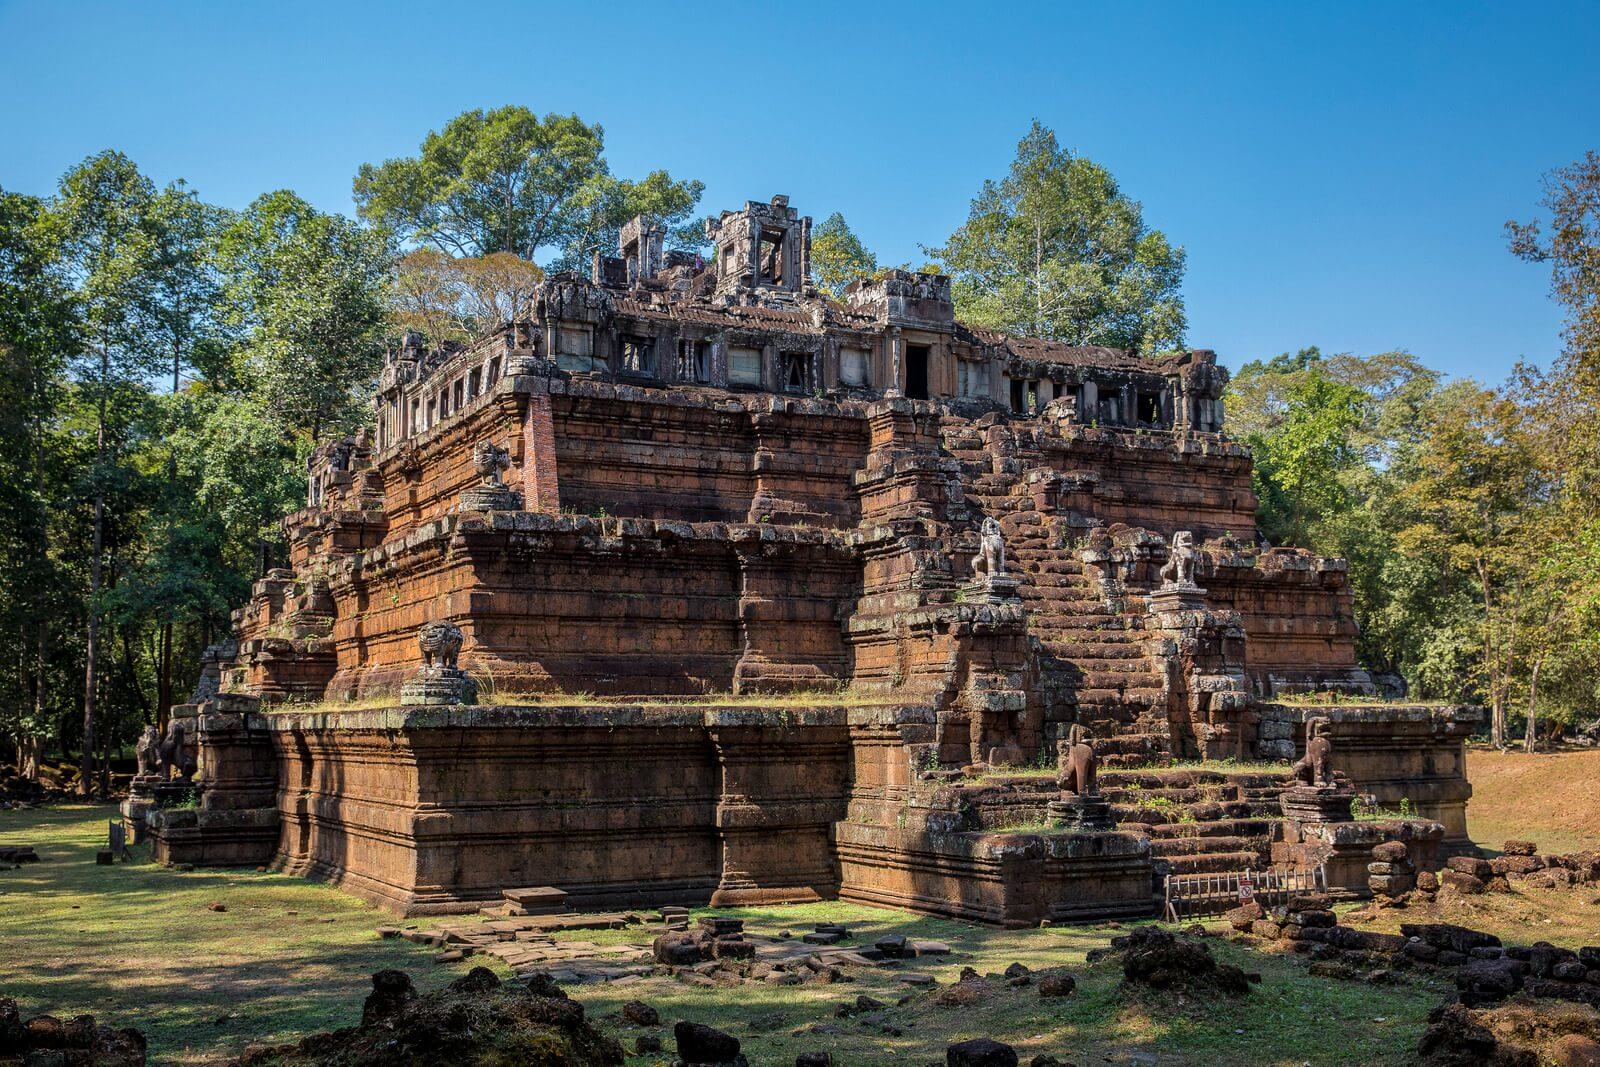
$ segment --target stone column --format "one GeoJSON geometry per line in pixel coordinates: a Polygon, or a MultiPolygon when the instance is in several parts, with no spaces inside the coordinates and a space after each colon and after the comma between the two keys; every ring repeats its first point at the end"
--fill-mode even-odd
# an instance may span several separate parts
{"type": "Polygon", "coordinates": [[[541,390],[527,394],[527,408],[524,419],[521,465],[523,506],[527,510],[555,514],[560,512],[559,481],[551,400],[547,391],[541,390]]]}
{"type": "Polygon", "coordinates": [[[831,824],[845,817],[845,784],[849,745],[842,708],[778,710],[748,708],[707,711],[707,730],[715,749],[721,777],[715,817],[720,856],[720,883],[711,898],[712,907],[829,900],[838,893],[839,875],[830,835],[831,824]]]}

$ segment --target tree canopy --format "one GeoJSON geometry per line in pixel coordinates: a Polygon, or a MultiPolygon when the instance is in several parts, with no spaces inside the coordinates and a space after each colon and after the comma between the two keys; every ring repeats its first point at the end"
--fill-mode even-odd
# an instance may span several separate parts
{"type": "Polygon", "coordinates": [[[1100,344],[1157,353],[1181,346],[1185,328],[1185,311],[1180,291],[1186,256],[1159,231],[1145,226],[1141,205],[1125,195],[1107,169],[1060,146],[1054,133],[1036,121],[1019,145],[1007,176],[986,182],[970,207],[968,219],[941,247],[926,249],[951,276],[954,299],[963,321],[1008,333],[1034,336],[1075,344],[1100,344]]]}
{"type": "Polygon", "coordinates": [[[834,212],[811,232],[811,279],[820,288],[836,298],[841,297],[847,286],[858,279],[871,277],[879,270],[877,258],[851,229],[842,214],[834,212]]]}
{"type": "Polygon", "coordinates": [[[361,216],[386,227],[403,240],[465,258],[506,252],[533,263],[551,252],[561,268],[584,267],[593,251],[614,253],[618,228],[630,217],[645,213],[669,228],[676,246],[698,248],[703,239],[689,221],[704,187],[699,181],[676,181],[664,170],[653,171],[639,182],[614,178],[604,157],[604,130],[573,115],[547,114],[541,118],[526,107],[511,105],[489,110],[467,110],[424,139],[418,155],[362,165],[354,181],[354,195],[361,216]]]}

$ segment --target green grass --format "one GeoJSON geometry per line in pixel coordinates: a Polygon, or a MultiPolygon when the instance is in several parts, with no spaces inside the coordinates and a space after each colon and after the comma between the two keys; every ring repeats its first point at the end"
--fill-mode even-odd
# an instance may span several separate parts
{"type": "Polygon", "coordinates": [[[115,807],[72,805],[25,811],[0,811],[0,843],[35,845],[42,862],[0,874],[0,992],[17,999],[24,1015],[90,1013],[109,1025],[137,1025],[150,1041],[151,1063],[197,1063],[240,1049],[249,1040],[287,1040],[293,1035],[350,1025],[358,1020],[371,972],[388,967],[405,969],[427,990],[443,984],[466,968],[433,965],[430,950],[399,940],[379,940],[374,929],[391,918],[349,895],[297,878],[237,869],[180,872],[162,868],[144,859],[103,868],[94,863],[115,807]],[[212,901],[225,904],[225,913],[207,910],[212,901]]]}
{"type": "MultiPolygon", "coordinates": [[[[799,1051],[827,1048],[844,1065],[940,1062],[949,1042],[987,1035],[1011,1042],[1028,1058],[1045,1051],[1080,1064],[1127,1052],[1145,1053],[1165,1064],[1401,1064],[1409,1062],[1429,1008],[1444,998],[1444,989],[1406,985],[1379,988],[1307,977],[1303,961],[1210,942],[1221,957],[1263,974],[1264,981],[1246,998],[1181,998],[1125,990],[1115,966],[1086,967],[1084,954],[1107,943],[1117,930],[1105,924],[1008,932],[898,911],[830,903],[718,911],[745,919],[750,933],[802,935],[819,921],[843,921],[853,928],[849,945],[867,945],[888,932],[946,941],[956,954],[913,962],[947,989],[964,965],[994,973],[1017,961],[1034,968],[1067,967],[1081,983],[1071,998],[1043,1002],[1034,989],[997,987],[980,1004],[964,1008],[940,1007],[924,992],[897,1006],[906,992],[889,969],[864,971],[852,984],[781,986],[760,983],[705,990],[662,975],[624,984],[572,987],[596,1023],[632,1048],[635,1031],[617,1017],[622,1002],[640,998],[660,1010],[669,1054],[671,1023],[686,1018],[720,1027],[739,1037],[752,1064],[790,1063],[799,1051]],[[864,992],[883,1000],[900,1037],[834,1017],[833,1005],[864,992]]],[[[139,1026],[151,1040],[152,1064],[204,1062],[236,1051],[250,1040],[280,1040],[356,1022],[371,972],[388,966],[406,970],[423,990],[438,988],[478,961],[509,973],[493,958],[436,966],[432,950],[373,933],[393,918],[327,886],[250,870],[171,871],[144,862],[99,868],[92,861],[113,808],[65,806],[25,812],[0,812],[0,842],[35,844],[44,861],[0,876],[0,990],[17,998],[24,1013],[94,1014],[106,1023],[139,1026]],[[228,906],[223,914],[207,910],[213,900],[228,906]]],[[[619,931],[574,931],[557,937],[606,945],[648,941],[652,932],[637,927],[619,931]]],[[[630,1065],[665,1064],[665,1057],[628,1060],[630,1065]]]]}
{"type": "Polygon", "coordinates": [[[1429,1009],[1445,998],[1445,990],[1408,985],[1377,987],[1310,978],[1298,957],[1259,954],[1214,940],[1208,942],[1221,959],[1263,974],[1263,982],[1247,997],[1178,998],[1154,993],[1129,993],[1111,963],[1088,969],[1084,956],[1118,933],[1104,924],[1008,932],[866,906],[832,903],[722,910],[716,914],[743,917],[749,933],[805,932],[817,921],[846,922],[852,929],[849,945],[867,945],[889,932],[946,941],[956,954],[916,961],[908,966],[934,975],[943,989],[956,981],[963,965],[989,974],[1018,961],[1034,969],[1066,967],[1080,980],[1076,993],[1062,1000],[1042,1001],[1033,987],[1010,989],[999,983],[981,1003],[970,1007],[940,1007],[927,992],[895,1005],[909,991],[888,970],[863,972],[854,983],[704,989],[657,977],[618,987],[589,985],[576,992],[596,1022],[631,1049],[639,1030],[622,1024],[615,1014],[626,1000],[641,999],[660,1010],[666,1034],[677,1018],[709,1023],[738,1036],[752,1064],[785,1063],[806,1050],[827,1050],[843,1065],[941,1062],[948,1043],[985,1035],[1016,1045],[1023,1063],[1044,1052],[1074,1063],[1099,1063],[1117,1054],[1140,1052],[1166,1064],[1409,1064],[1429,1009]],[[833,1006],[865,993],[889,1004],[886,1021],[904,1032],[899,1038],[833,1015],[833,1006]],[[815,1032],[817,1025],[838,1027],[842,1033],[815,1032]]]}

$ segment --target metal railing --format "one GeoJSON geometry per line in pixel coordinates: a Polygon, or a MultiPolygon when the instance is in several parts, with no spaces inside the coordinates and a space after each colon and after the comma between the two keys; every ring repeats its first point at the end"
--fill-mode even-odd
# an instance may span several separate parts
{"type": "Polygon", "coordinates": [[[1252,870],[1178,875],[1168,875],[1165,880],[1165,914],[1168,921],[1175,922],[1199,916],[1219,915],[1252,900],[1269,907],[1284,903],[1297,894],[1327,891],[1325,868],[1319,866],[1311,868],[1252,870]]]}

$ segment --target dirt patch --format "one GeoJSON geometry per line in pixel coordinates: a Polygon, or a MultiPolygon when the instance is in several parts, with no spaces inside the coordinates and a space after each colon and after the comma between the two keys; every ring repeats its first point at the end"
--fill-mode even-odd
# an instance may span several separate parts
{"type": "Polygon", "coordinates": [[[1533,840],[1542,852],[1569,852],[1600,848],[1600,793],[1592,785],[1600,776],[1600,750],[1590,750],[1533,754],[1474,749],[1467,751],[1466,772],[1474,792],[1468,807],[1468,827],[1472,839],[1487,848],[1498,852],[1508,838],[1533,840]]]}

